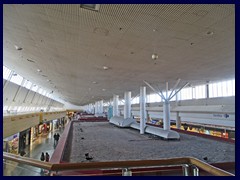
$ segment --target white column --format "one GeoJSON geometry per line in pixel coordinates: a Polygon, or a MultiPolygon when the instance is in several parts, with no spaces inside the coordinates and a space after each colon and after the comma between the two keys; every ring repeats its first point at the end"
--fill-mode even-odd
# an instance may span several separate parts
{"type": "Polygon", "coordinates": [[[91,104],[91,114],[94,114],[94,106],[95,105],[91,104]]]}
{"type": "Polygon", "coordinates": [[[113,116],[118,116],[118,106],[119,96],[118,95],[114,95],[113,98],[113,116]]]}
{"type": "Polygon", "coordinates": [[[164,130],[170,130],[170,102],[167,100],[166,100],[163,105],[163,111],[164,117],[163,122],[164,124],[163,123],[164,127],[164,130]]]}
{"type": "Polygon", "coordinates": [[[179,112],[176,112],[176,127],[177,129],[181,129],[181,120],[179,114],[179,112]]]}
{"type": "Polygon", "coordinates": [[[100,101],[99,102],[99,113],[101,113],[102,115],[103,111],[103,100],[102,100],[100,101]]]}
{"type": "Polygon", "coordinates": [[[128,91],[124,93],[125,104],[124,105],[124,119],[132,117],[131,116],[131,93],[132,92],[128,91]]]}
{"type": "Polygon", "coordinates": [[[95,115],[98,114],[98,102],[95,102],[95,107],[94,105],[95,110],[94,113],[95,115]]]}
{"type": "Polygon", "coordinates": [[[146,87],[140,87],[140,134],[144,134],[144,130],[146,125],[146,87]]]}
{"type": "Polygon", "coordinates": [[[206,93],[206,97],[208,100],[209,96],[209,81],[206,82],[206,88],[205,86],[206,90],[205,88],[206,93]]]}

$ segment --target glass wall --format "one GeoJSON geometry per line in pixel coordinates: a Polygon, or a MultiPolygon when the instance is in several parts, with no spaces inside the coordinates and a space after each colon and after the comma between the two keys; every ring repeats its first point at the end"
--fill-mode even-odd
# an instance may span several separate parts
{"type": "MultiPolygon", "coordinates": [[[[34,91],[46,97],[54,100],[57,101],[52,95],[52,91],[51,93],[44,89],[24,78],[23,77],[12,70],[11,70],[5,66],[3,66],[3,79],[8,80],[18,85],[26,88],[32,91],[34,91]]],[[[44,106],[41,105],[37,106],[31,106],[33,105],[25,106],[14,106],[4,105],[3,110],[4,111],[24,112],[34,111],[38,111],[42,109],[42,110],[46,111],[48,105],[49,105],[48,101],[45,102],[46,105],[44,106]]],[[[59,107],[54,107],[55,109],[59,110],[63,109],[59,107]]],[[[38,99],[38,101],[42,101],[43,97],[38,99]]]]}

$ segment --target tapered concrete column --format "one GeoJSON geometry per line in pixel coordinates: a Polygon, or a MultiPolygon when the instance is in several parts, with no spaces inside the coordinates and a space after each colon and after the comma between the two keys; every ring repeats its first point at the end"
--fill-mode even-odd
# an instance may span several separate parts
{"type": "Polygon", "coordinates": [[[118,106],[119,96],[118,95],[114,95],[113,98],[113,116],[118,116],[118,106]]]}
{"type": "Polygon", "coordinates": [[[140,134],[144,134],[144,130],[146,125],[146,87],[140,87],[140,134]]]}
{"type": "Polygon", "coordinates": [[[166,100],[163,105],[163,111],[164,117],[163,122],[164,124],[163,123],[164,127],[164,130],[170,130],[170,105],[169,101],[166,100]]]}
{"type": "Polygon", "coordinates": [[[90,104],[91,108],[91,111],[90,111],[93,115],[94,113],[94,105],[92,104],[90,104]]]}
{"type": "Polygon", "coordinates": [[[103,113],[104,112],[103,109],[103,100],[102,100],[100,101],[99,102],[99,113],[103,113]]]}
{"type": "Polygon", "coordinates": [[[132,117],[131,116],[131,92],[129,91],[127,92],[125,92],[124,95],[125,102],[124,107],[124,119],[132,117]]]}
{"type": "Polygon", "coordinates": [[[97,114],[98,114],[98,102],[95,102],[95,107],[94,105],[95,109],[94,113],[97,114]]]}
{"type": "Polygon", "coordinates": [[[177,112],[176,115],[176,127],[177,129],[181,129],[181,122],[179,114],[179,112],[177,112]]]}
{"type": "Polygon", "coordinates": [[[88,104],[87,107],[87,111],[89,114],[90,110],[90,104],[88,104]]]}

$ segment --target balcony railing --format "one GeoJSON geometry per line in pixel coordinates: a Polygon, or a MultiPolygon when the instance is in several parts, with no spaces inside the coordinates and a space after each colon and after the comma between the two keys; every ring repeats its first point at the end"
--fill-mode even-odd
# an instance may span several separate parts
{"type": "MultiPolygon", "coordinates": [[[[188,176],[197,176],[201,175],[201,171],[204,172],[202,175],[206,174],[206,171],[209,175],[222,176],[233,176],[235,175],[224,170],[220,169],[202,161],[192,157],[169,158],[165,159],[155,160],[146,160],[124,161],[120,161],[98,162],[93,162],[71,163],[54,163],[44,162],[33,159],[12,154],[4,152],[3,153],[4,164],[7,161],[12,161],[16,163],[27,165],[32,167],[36,167],[42,169],[47,170],[48,174],[46,174],[51,176],[56,175],[64,175],[65,172],[68,172],[68,175],[75,171],[90,170],[115,170],[117,169],[122,171],[121,175],[125,176],[129,176],[133,175],[132,170],[139,169],[138,174],[141,168],[149,168],[164,167],[174,173],[172,166],[177,166],[182,167],[182,171],[181,175],[188,176]]],[[[112,173],[109,175],[117,175],[117,173],[112,173]]],[[[146,171],[141,171],[146,175],[147,175],[146,171]]],[[[86,175],[91,175],[91,172],[86,175]]],[[[28,169],[30,168],[25,168],[28,169]]]]}

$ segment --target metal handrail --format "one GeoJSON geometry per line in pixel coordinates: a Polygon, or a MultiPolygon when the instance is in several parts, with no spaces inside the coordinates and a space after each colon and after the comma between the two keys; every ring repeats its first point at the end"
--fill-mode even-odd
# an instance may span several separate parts
{"type": "Polygon", "coordinates": [[[10,160],[21,163],[49,170],[50,171],[56,171],[77,170],[95,169],[114,168],[120,168],[141,167],[160,166],[175,165],[192,164],[209,173],[213,175],[220,176],[236,176],[233,174],[228,172],[221,169],[215,167],[209,164],[195,158],[191,157],[169,158],[157,160],[144,160],[124,161],[120,161],[98,162],[93,162],[71,163],[56,163],[44,162],[37,160],[12,154],[5,152],[3,152],[3,158],[7,160],[10,160]]]}

